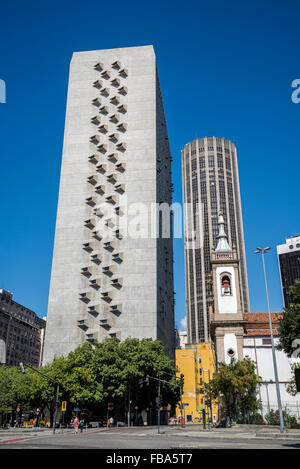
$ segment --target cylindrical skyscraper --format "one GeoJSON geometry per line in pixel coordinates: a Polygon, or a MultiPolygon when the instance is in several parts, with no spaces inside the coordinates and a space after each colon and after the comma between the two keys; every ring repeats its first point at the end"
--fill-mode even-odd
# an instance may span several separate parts
{"type": "Polygon", "coordinates": [[[241,205],[236,146],[225,138],[205,137],[186,144],[182,151],[182,167],[185,240],[186,305],[187,303],[187,330],[189,343],[208,342],[210,335],[210,312],[213,305],[211,267],[211,251],[217,245],[218,227],[218,212],[222,212],[229,244],[236,247],[238,256],[240,260],[241,300],[243,311],[249,311],[249,298],[241,205]],[[197,235],[198,243],[190,242],[193,233],[197,235]]]}

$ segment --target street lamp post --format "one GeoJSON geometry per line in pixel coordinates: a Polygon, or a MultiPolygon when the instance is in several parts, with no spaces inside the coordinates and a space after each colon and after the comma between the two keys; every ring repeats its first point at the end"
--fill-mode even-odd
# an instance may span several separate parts
{"type": "MultiPolygon", "coordinates": [[[[55,411],[53,423],[53,434],[55,434],[56,421],[57,415],[58,406],[59,392],[59,383],[47,375],[43,373],[42,373],[31,366],[27,364],[26,363],[26,367],[27,367],[31,369],[45,378],[51,381],[56,384],[57,388],[56,388],[55,407],[55,411]]],[[[25,374],[25,365],[21,362],[19,364],[20,369],[23,374],[25,374]]]]}
{"type": "Polygon", "coordinates": [[[280,431],[283,432],[284,430],[284,425],[282,409],[280,392],[278,374],[276,358],[274,342],[273,334],[272,329],[272,324],[269,299],[267,282],[266,271],[265,267],[264,254],[270,250],[270,246],[263,249],[258,247],[255,253],[260,253],[262,256],[262,260],[264,275],[267,302],[270,332],[272,351],[273,363],[275,379],[277,398],[279,414],[280,422],[280,431]]]}

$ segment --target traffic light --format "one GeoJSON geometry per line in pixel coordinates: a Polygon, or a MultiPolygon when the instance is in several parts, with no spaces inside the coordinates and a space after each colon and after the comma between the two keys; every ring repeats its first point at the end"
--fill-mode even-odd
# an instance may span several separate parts
{"type": "Polygon", "coordinates": [[[181,374],[180,377],[180,385],[183,390],[184,382],[184,374],[181,374]]]}
{"type": "Polygon", "coordinates": [[[149,376],[147,375],[145,380],[146,386],[149,386],[150,382],[149,380],[149,376]]]}

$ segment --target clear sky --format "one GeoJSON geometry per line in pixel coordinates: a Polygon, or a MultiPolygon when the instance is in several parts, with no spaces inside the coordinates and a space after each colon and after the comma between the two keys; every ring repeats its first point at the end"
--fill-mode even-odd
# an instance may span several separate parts
{"type": "MultiPolygon", "coordinates": [[[[34,310],[40,316],[46,316],[51,268],[63,138],[69,63],[73,52],[78,51],[146,45],[153,44],[156,53],[173,161],[174,202],[181,202],[181,149],[188,141],[205,136],[217,136],[232,140],[237,146],[251,306],[251,311],[267,311],[261,260],[253,251],[258,247],[271,246],[266,260],[271,307],[273,311],[282,311],[282,300],[276,250],[276,245],[284,243],[286,237],[300,232],[299,201],[299,159],[300,105],[292,102],[292,81],[300,78],[300,4],[299,0],[203,1],[128,1],[100,2],[88,0],[17,1],[0,0],[0,78],[6,82],[6,104],[0,104],[1,207],[0,258],[0,287],[13,291],[15,300],[34,310]]],[[[183,240],[174,240],[175,262],[176,321],[178,327],[185,314],[184,263],[183,240]]]]}

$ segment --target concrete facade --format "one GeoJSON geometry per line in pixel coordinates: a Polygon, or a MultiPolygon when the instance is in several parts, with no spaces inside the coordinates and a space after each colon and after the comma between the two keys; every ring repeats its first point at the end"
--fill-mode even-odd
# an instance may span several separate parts
{"type": "Polygon", "coordinates": [[[172,204],[171,158],[154,51],[150,46],[74,53],[71,61],[59,196],[44,353],[44,363],[51,361],[55,355],[65,355],[86,340],[92,341],[117,336],[121,341],[129,337],[149,337],[161,339],[168,354],[174,356],[174,325],[172,225],[169,238],[157,237],[157,203],[172,204]]]}

